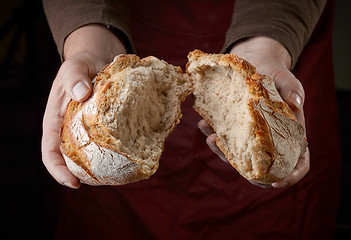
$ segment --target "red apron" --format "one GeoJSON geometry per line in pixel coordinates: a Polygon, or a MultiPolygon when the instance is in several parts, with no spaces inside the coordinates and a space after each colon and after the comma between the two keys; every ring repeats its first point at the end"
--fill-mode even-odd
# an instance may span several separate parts
{"type": "MultiPolygon", "coordinates": [[[[303,84],[306,93],[305,112],[308,138],[311,155],[311,170],[303,180],[289,189],[262,189],[252,185],[243,178],[228,164],[223,162],[207,147],[204,135],[197,129],[197,122],[202,118],[191,108],[191,96],[187,99],[182,108],[184,117],[167,140],[159,169],[149,180],[118,187],[94,187],[83,185],[78,191],[66,190],[62,212],[57,231],[57,239],[225,239],[332,239],[337,211],[339,187],[339,151],[337,117],[331,48],[331,36],[333,5],[329,2],[309,42],[304,50],[293,72],[303,84]]],[[[142,57],[152,55],[184,68],[188,52],[197,48],[206,52],[219,53],[223,44],[226,31],[230,23],[234,1],[133,1],[132,6],[132,32],[138,55],[142,57]]]]}

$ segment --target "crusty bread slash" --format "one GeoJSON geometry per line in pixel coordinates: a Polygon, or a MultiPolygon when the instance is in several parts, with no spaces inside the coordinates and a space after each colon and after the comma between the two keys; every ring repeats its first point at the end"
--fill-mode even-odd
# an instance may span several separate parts
{"type": "Polygon", "coordinates": [[[305,133],[303,127],[297,122],[294,114],[287,104],[282,100],[272,80],[256,72],[255,68],[246,61],[232,54],[208,54],[196,50],[188,54],[187,70],[194,82],[194,93],[195,99],[194,108],[213,128],[217,135],[217,145],[223,152],[233,167],[243,176],[248,179],[259,183],[268,184],[282,179],[288,175],[295,166],[300,156],[306,149],[305,133]]]}
{"type": "Polygon", "coordinates": [[[61,149],[67,165],[71,172],[83,182],[92,185],[119,185],[133,182],[149,178],[157,169],[164,146],[165,139],[179,122],[182,115],[180,105],[192,91],[192,82],[188,75],[183,73],[181,69],[154,57],[149,57],[142,59],[134,55],[120,55],[115,57],[114,61],[100,72],[95,79],[92,96],[85,103],[79,103],[72,101],[68,105],[61,133],[62,142],[61,149]]]}

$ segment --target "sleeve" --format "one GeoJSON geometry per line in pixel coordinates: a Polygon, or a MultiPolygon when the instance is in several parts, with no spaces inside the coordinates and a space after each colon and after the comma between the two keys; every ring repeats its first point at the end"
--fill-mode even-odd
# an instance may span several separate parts
{"type": "Polygon", "coordinates": [[[319,19],[326,4],[327,0],[296,0],[292,1],[282,0],[236,0],[231,24],[227,32],[225,43],[222,52],[229,52],[233,44],[239,40],[244,38],[256,36],[266,36],[274,39],[280,42],[286,47],[290,54],[292,59],[292,68],[296,63],[298,57],[311,36],[313,30],[319,19]]]}
{"type": "Polygon", "coordinates": [[[64,42],[67,36],[75,30],[85,25],[92,24],[102,24],[112,31],[123,43],[130,54],[135,52],[130,36],[128,15],[128,6],[127,1],[90,0],[43,0],[43,7],[55,42],[57,46],[58,51],[62,57],[64,42]]]}

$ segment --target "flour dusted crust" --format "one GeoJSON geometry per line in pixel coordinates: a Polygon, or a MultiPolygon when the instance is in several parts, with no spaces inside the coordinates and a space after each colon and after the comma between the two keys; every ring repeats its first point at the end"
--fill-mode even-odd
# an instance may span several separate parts
{"type": "MultiPolygon", "coordinates": [[[[267,184],[281,180],[289,174],[295,166],[301,154],[305,152],[306,146],[304,129],[297,121],[294,114],[287,104],[282,100],[271,79],[256,72],[255,68],[248,62],[232,54],[208,54],[196,50],[188,54],[187,71],[194,80],[194,94],[195,98],[194,109],[211,125],[218,135],[217,144],[234,168],[247,179],[260,183],[267,184]],[[233,134],[229,134],[222,121],[218,116],[224,107],[226,111],[236,107],[239,111],[235,110],[233,115],[238,114],[243,116],[233,116],[233,121],[239,122],[239,127],[235,128],[233,134]],[[221,81],[225,78],[237,82],[232,91],[220,100],[218,98],[226,88],[230,88],[229,84],[221,81]],[[224,105],[228,98],[234,98],[240,95],[237,105],[224,105]],[[210,105],[216,100],[223,101],[211,109],[210,105]],[[239,143],[231,143],[227,139],[234,136],[239,143]],[[206,93],[206,89],[211,87],[215,89],[214,93],[206,93]],[[206,83],[208,76],[212,77],[211,83],[206,83]],[[201,87],[205,84],[210,84],[203,88],[201,87]]],[[[226,119],[231,116],[224,115],[226,119]]]]}
{"type": "Polygon", "coordinates": [[[67,166],[73,174],[81,180],[81,182],[91,185],[120,185],[145,179],[152,175],[157,170],[158,164],[157,164],[152,168],[147,165],[138,162],[120,153],[112,146],[109,148],[108,146],[104,147],[94,142],[93,137],[90,136],[84,121],[83,113],[89,111],[88,109],[94,107],[96,99],[96,94],[84,104],[72,102],[69,105],[66,113],[65,122],[63,126],[61,135],[63,142],[61,146],[61,150],[67,166]]]}
{"type": "MultiPolygon", "coordinates": [[[[67,108],[61,134],[62,143],[61,150],[67,166],[73,174],[79,178],[81,182],[92,185],[120,185],[130,183],[149,178],[157,170],[165,139],[179,122],[181,117],[180,105],[192,90],[192,84],[187,74],[182,73],[182,70],[154,57],[149,57],[142,59],[134,55],[120,55],[115,57],[114,61],[100,72],[93,81],[93,94],[85,103],[70,102],[67,108]],[[142,142],[138,144],[146,148],[141,150],[149,153],[150,157],[144,159],[134,156],[132,151],[125,145],[132,144],[128,142],[128,135],[121,139],[117,138],[119,130],[123,132],[124,128],[117,128],[119,121],[129,121],[128,117],[123,119],[123,115],[128,114],[128,108],[122,104],[127,101],[133,104],[139,95],[134,91],[143,91],[149,84],[140,85],[147,78],[155,82],[157,78],[168,76],[170,82],[175,82],[178,86],[171,88],[163,89],[161,97],[155,95],[153,100],[167,101],[172,94],[174,103],[163,106],[172,109],[155,109],[152,105],[158,106],[155,102],[147,103],[148,98],[145,94],[146,101],[141,100],[150,111],[150,118],[155,119],[150,122],[154,125],[146,129],[153,129],[159,141],[153,142],[158,151],[147,145],[151,141],[142,136],[136,140],[142,142]],[[160,121],[164,121],[165,129],[158,130],[160,121]],[[164,114],[167,118],[166,120],[160,119],[164,114]]],[[[130,132],[143,131],[138,128],[138,116],[133,115],[135,119],[130,124],[130,132]]],[[[156,94],[152,88],[150,94],[156,94]]],[[[129,113],[134,109],[132,104],[129,113]]],[[[159,88],[157,84],[153,88],[159,88]]]]}

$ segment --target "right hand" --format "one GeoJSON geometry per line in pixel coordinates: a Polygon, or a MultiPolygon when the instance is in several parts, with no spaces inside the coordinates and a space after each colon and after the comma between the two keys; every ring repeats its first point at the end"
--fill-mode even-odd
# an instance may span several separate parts
{"type": "Polygon", "coordinates": [[[91,81],[104,66],[110,63],[115,55],[126,52],[124,47],[117,37],[104,27],[99,25],[87,25],[70,34],[65,43],[64,50],[64,55],[66,59],[60,68],[51,88],[43,120],[42,151],[42,159],[44,164],[51,175],[61,184],[73,188],[79,188],[81,182],[68,169],[60,151],[60,146],[61,142],[60,135],[60,130],[62,126],[67,105],[71,99],[78,102],[82,102],[89,98],[92,91],[92,86],[91,81]]]}

